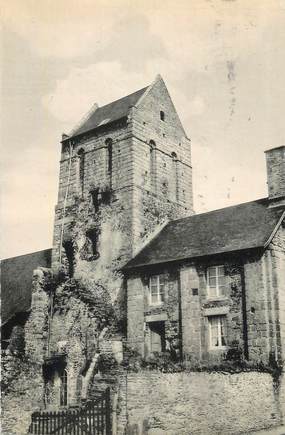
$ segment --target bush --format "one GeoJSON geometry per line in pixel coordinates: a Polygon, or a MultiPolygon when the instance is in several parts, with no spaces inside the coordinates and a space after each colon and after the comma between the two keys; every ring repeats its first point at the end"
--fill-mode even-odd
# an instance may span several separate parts
{"type": "Polygon", "coordinates": [[[98,363],[98,368],[99,372],[104,373],[110,372],[118,367],[118,363],[113,356],[114,355],[101,353],[99,356],[98,363]]]}

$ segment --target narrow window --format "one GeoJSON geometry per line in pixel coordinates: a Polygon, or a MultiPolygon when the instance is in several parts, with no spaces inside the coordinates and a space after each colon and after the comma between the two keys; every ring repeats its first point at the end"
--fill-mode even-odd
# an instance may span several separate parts
{"type": "Polygon", "coordinates": [[[152,139],[149,144],[150,148],[150,181],[153,192],[156,192],[156,145],[154,141],[152,139]]]}
{"type": "Polygon", "coordinates": [[[175,152],[172,152],[171,156],[172,160],[172,176],[174,181],[173,185],[174,193],[174,198],[177,202],[179,198],[178,192],[179,190],[178,181],[178,163],[177,156],[175,152]]]}
{"type": "Polygon", "coordinates": [[[226,345],[226,316],[213,316],[208,318],[209,322],[209,345],[210,349],[224,348],[226,345]]]}
{"type": "Polygon", "coordinates": [[[68,271],[69,277],[73,277],[74,271],[74,249],[72,241],[65,241],[63,245],[68,263],[68,271]]]}
{"type": "Polygon", "coordinates": [[[225,293],[226,279],[225,273],[225,269],[223,265],[218,265],[220,266],[213,266],[208,268],[207,271],[207,280],[208,296],[211,297],[216,297],[223,296],[225,293]]]}
{"type": "Polygon", "coordinates": [[[105,143],[107,147],[107,171],[110,176],[112,175],[113,163],[113,146],[112,139],[108,138],[105,143]]]}
{"type": "Polygon", "coordinates": [[[60,386],[60,406],[67,406],[67,374],[66,370],[64,370],[61,375],[60,378],[61,383],[60,386]]]}
{"type": "Polygon", "coordinates": [[[91,191],[90,190],[91,200],[92,198],[92,203],[95,213],[97,213],[100,209],[101,204],[108,205],[111,203],[111,191],[108,189],[101,191],[99,189],[95,189],[91,191]]]}
{"type": "Polygon", "coordinates": [[[99,257],[98,248],[98,233],[97,229],[91,229],[87,231],[86,235],[90,242],[91,248],[90,252],[91,256],[90,256],[89,260],[93,260],[99,257]]]}
{"type": "Polygon", "coordinates": [[[163,121],[165,121],[165,115],[164,111],[160,111],[160,119],[163,121]]]}
{"type": "Polygon", "coordinates": [[[100,198],[101,203],[105,205],[109,205],[111,202],[111,197],[112,195],[110,190],[109,189],[105,189],[107,190],[101,191],[101,200],[100,198]]]}
{"type": "Polygon", "coordinates": [[[149,286],[150,304],[153,305],[162,304],[165,300],[165,295],[166,283],[165,276],[161,274],[162,275],[157,275],[151,276],[149,282],[149,286]]]}
{"type": "Polygon", "coordinates": [[[80,191],[81,195],[83,195],[84,189],[84,178],[85,160],[85,156],[83,148],[78,151],[79,161],[79,181],[80,191]]]}
{"type": "Polygon", "coordinates": [[[90,193],[92,200],[92,202],[94,209],[95,212],[98,212],[99,208],[99,190],[97,189],[95,189],[90,192],[90,193]]]}

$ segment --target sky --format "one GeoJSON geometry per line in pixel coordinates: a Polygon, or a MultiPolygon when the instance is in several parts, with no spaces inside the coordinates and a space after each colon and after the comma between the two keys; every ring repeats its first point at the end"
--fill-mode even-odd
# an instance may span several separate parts
{"type": "Polygon", "coordinates": [[[162,75],[187,133],[192,141],[194,204],[196,212],[203,212],[267,196],[265,157],[264,150],[285,144],[285,85],[285,0],[71,0],[10,0],[2,4],[1,61],[2,98],[1,135],[2,150],[1,177],[1,257],[5,258],[52,247],[52,240],[54,209],[57,196],[61,133],[69,133],[96,101],[100,106],[150,84],[158,73],[162,75]]]}

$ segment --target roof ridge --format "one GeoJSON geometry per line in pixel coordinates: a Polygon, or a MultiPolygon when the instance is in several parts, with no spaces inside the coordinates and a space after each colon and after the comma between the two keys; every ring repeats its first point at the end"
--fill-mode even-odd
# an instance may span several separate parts
{"type": "Polygon", "coordinates": [[[46,251],[52,251],[53,248],[51,247],[49,248],[47,248],[39,250],[36,251],[23,254],[15,255],[17,256],[8,257],[1,259],[1,264],[3,261],[15,259],[21,257],[27,257],[27,256],[35,254],[46,251]]]}
{"type": "Polygon", "coordinates": [[[121,100],[125,98],[127,98],[131,96],[144,90],[144,89],[146,90],[149,86],[150,85],[143,87],[131,93],[117,99],[98,107],[99,110],[104,108],[115,103],[120,101],[121,100]]]}
{"type": "Polygon", "coordinates": [[[268,200],[268,197],[263,197],[265,198],[260,198],[256,200],[247,201],[245,202],[232,205],[224,207],[218,208],[219,209],[210,210],[206,212],[198,213],[187,216],[184,217],[171,220],[169,223],[180,221],[194,217],[208,214],[236,207],[252,203],[255,203],[264,201],[268,200]]]}

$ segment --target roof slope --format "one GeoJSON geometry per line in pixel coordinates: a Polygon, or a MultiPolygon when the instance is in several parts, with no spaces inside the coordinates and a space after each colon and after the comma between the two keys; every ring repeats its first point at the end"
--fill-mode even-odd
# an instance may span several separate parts
{"type": "Polygon", "coordinates": [[[268,208],[268,199],[262,199],[209,212],[195,215],[170,222],[162,229],[160,233],[127,264],[124,269],[162,263],[182,259],[205,256],[239,250],[261,247],[265,246],[281,217],[284,210],[275,208],[268,208]]]}
{"type": "Polygon", "coordinates": [[[33,270],[40,266],[43,267],[51,267],[51,248],[33,253],[10,258],[1,261],[1,298],[2,302],[1,311],[1,323],[4,323],[15,314],[19,312],[24,312],[30,309],[31,302],[33,270]]]}
{"type": "Polygon", "coordinates": [[[87,118],[85,122],[77,129],[72,133],[72,137],[76,136],[96,128],[101,125],[105,125],[125,117],[128,115],[131,106],[135,105],[137,102],[147,89],[149,87],[145,87],[137,91],[120,99],[98,108],[94,112],[91,116],[87,118]]]}

